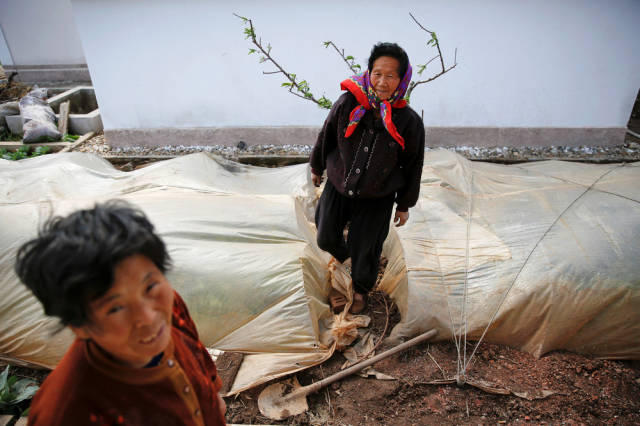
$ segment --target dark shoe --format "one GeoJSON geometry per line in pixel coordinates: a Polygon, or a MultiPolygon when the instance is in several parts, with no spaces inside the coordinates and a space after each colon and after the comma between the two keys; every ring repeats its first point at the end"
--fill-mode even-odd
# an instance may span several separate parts
{"type": "Polygon", "coordinates": [[[368,296],[367,294],[361,294],[356,292],[353,296],[353,302],[349,311],[350,313],[355,314],[360,314],[366,309],[368,296]]]}

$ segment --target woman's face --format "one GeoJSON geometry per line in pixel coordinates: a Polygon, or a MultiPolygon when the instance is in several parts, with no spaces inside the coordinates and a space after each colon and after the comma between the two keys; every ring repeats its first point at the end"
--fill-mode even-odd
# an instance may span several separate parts
{"type": "Polygon", "coordinates": [[[173,289],[163,274],[152,261],[142,255],[136,254],[126,258],[117,264],[114,271],[114,283],[105,295],[89,304],[91,324],[80,327],[70,327],[80,339],[91,339],[105,351],[118,361],[131,367],[140,368],[147,364],[153,357],[164,351],[170,342],[172,325],[173,289]]]}
{"type": "Polygon", "coordinates": [[[399,61],[393,57],[385,56],[381,56],[374,61],[370,76],[370,81],[380,100],[388,100],[397,88],[401,80],[399,73],[399,61]]]}

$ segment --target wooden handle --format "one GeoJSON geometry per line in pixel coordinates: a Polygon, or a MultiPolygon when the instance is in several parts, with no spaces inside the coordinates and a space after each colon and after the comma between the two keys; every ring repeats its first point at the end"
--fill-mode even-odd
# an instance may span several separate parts
{"type": "Polygon", "coordinates": [[[305,396],[341,379],[365,368],[385,358],[402,351],[410,347],[423,342],[429,339],[437,334],[437,330],[433,329],[410,340],[379,354],[367,360],[352,366],[329,377],[315,383],[299,388],[291,393],[289,397],[294,397],[305,396]]]}

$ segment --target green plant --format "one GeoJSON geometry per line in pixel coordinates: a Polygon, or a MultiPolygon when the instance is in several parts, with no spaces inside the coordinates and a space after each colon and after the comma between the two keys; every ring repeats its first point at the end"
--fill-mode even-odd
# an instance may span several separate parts
{"type": "Polygon", "coordinates": [[[9,131],[4,127],[0,127],[0,140],[3,141],[20,141],[22,140],[22,136],[18,134],[14,134],[9,131]]]}
{"type": "Polygon", "coordinates": [[[29,154],[30,148],[28,145],[23,145],[14,152],[10,152],[3,148],[0,148],[0,158],[6,160],[10,160],[14,161],[19,160],[26,158],[30,158],[46,154],[51,152],[51,147],[47,146],[38,146],[30,153],[29,154]]]}
{"type": "Polygon", "coordinates": [[[51,152],[51,147],[47,146],[40,146],[36,147],[31,155],[31,157],[34,157],[47,154],[50,152],[51,152]]]}
{"type": "Polygon", "coordinates": [[[457,66],[457,48],[454,53],[454,64],[445,69],[445,67],[440,45],[436,33],[427,29],[409,12],[410,16],[419,27],[430,35],[430,38],[427,42],[427,46],[431,46],[437,48],[438,54],[424,64],[417,64],[417,74],[421,76],[429,64],[436,59],[440,58],[440,63],[442,68],[440,72],[425,80],[417,81],[412,81],[409,85],[405,98],[408,102],[412,93],[416,86],[432,81],[439,77],[457,66]]]}
{"type": "Polygon", "coordinates": [[[29,146],[25,145],[24,145],[20,147],[14,152],[7,152],[3,154],[2,158],[8,160],[18,160],[23,159],[28,157],[29,150],[29,146]]]}
{"type": "MultiPolygon", "coordinates": [[[[271,62],[278,70],[268,72],[263,70],[263,74],[282,74],[289,80],[281,83],[281,87],[287,87],[289,92],[304,99],[312,101],[322,108],[330,109],[332,105],[332,101],[323,96],[318,99],[313,95],[306,80],[297,81],[297,75],[293,73],[289,73],[281,67],[271,55],[272,46],[268,42],[266,48],[263,46],[261,38],[258,38],[252,20],[234,13],[234,16],[239,18],[244,22],[245,26],[244,32],[247,39],[250,39],[257,49],[250,48],[248,54],[261,53],[260,63],[267,62],[271,62]]],[[[426,80],[412,81],[409,85],[405,98],[409,103],[412,92],[418,85],[430,82],[456,67],[457,63],[457,48],[454,55],[454,64],[447,68],[445,67],[439,40],[435,32],[429,30],[422,26],[413,15],[409,13],[411,17],[420,28],[429,34],[429,38],[426,45],[437,49],[438,54],[424,64],[417,64],[417,75],[422,76],[422,74],[430,63],[439,58],[442,70],[426,80]]],[[[331,45],[342,58],[352,72],[357,74],[362,71],[362,66],[355,62],[355,58],[350,55],[345,55],[344,49],[339,49],[332,40],[323,42],[326,49],[331,45]]]]}
{"type": "Polygon", "coordinates": [[[80,136],[79,135],[65,134],[59,139],[58,139],[48,136],[46,138],[46,142],[72,142],[76,141],[80,136]]]}
{"type": "Polygon", "coordinates": [[[331,45],[336,51],[343,59],[347,65],[354,74],[357,74],[361,72],[361,65],[356,63],[354,57],[350,55],[345,56],[344,49],[340,49],[330,40],[323,43],[326,49],[331,45]]]}
{"type": "Polygon", "coordinates": [[[4,412],[8,412],[21,414],[25,414],[27,410],[23,410],[24,402],[32,398],[39,388],[38,384],[33,380],[27,378],[19,379],[15,376],[9,376],[9,368],[8,364],[6,368],[0,375],[0,409],[4,412]]]}
{"type": "Polygon", "coordinates": [[[263,74],[276,74],[280,73],[284,75],[288,81],[282,83],[280,87],[287,87],[289,92],[296,96],[312,101],[322,108],[330,109],[332,105],[331,101],[323,95],[320,99],[316,98],[311,91],[308,82],[305,80],[298,81],[296,74],[285,71],[275,60],[270,54],[272,48],[269,42],[265,48],[260,37],[258,39],[251,19],[238,15],[234,13],[235,16],[242,20],[246,25],[244,31],[246,38],[250,38],[252,42],[258,49],[249,48],[249,54],[261,52],[260,63],[268,61],[272,63],[277,69],[276,71],[267,72],[263,70],[263,74]]]}
{"type": "Polygon", "coordinates": [[[61,141],[66,142],[73,142],[80,138],[80,135],[64,134],[61,140],[61,141]]]}

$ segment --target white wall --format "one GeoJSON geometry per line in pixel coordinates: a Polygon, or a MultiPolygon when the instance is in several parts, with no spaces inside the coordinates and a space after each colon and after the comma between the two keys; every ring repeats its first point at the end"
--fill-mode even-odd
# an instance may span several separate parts
{"type": "MultiPolygon", "coordinates": [[[[625,127],[640,84],[640,1],[634,0],[537,0],[533,1],[491,0],[370,1],[353,3],[331,0],[310,2],[237,0],[233,2],[190,0],[179,2],[164,0],[70,0],[82,41],[106,129],[229,126],[317,126],[323,122],[327,111],[287,93],[280,85],[283,77],[261,74],[274,68],[266,64],[259,64],[255,55],[246,55],[251,43],[243,37],[243,24],[232,12],[252,18],[260,36],[273,45],[272,53],[287,70],[307,79],[314,92],[335,99],[339,96],[339,82],[350,74],[338,55],[322,46],[322,41],[331,39],[364,64],[372,45],[378,41],[395,41],[405,47],[414,66],[434,56],[434,50],[425,47],[425,34],[409,19],[409,10],[426,26],[439,34],[447,63],[452,62],[454,48],[458,48],[458,67],[439,79],[415,90],[411,105],[418,111],[423,109],[426,126],[571,127],[625,127]]],[[[437,70],[435,62],[428,69],[437,70]]]]}
{"type": "Polygon", "coordinates": [[[13,62],[10,51],[6,43],[3,33],[0,27],[0,63],[6,66],[7,65],[13,65],[13,62]]]}
{"type": "Polygon", "coordinates": [[[85,64],[81,42],[75,26],[70,0],[0,0],[0,25],[3,31],[6,43],[10,48],[15,66],[39,65],[85,64]]]}

